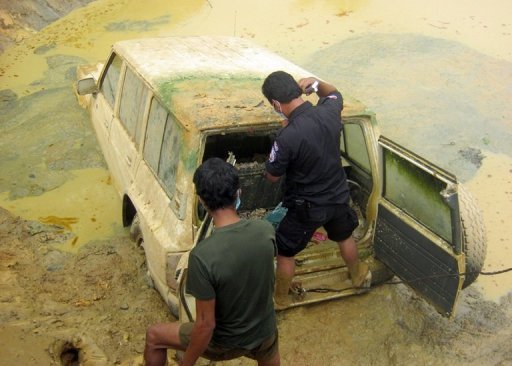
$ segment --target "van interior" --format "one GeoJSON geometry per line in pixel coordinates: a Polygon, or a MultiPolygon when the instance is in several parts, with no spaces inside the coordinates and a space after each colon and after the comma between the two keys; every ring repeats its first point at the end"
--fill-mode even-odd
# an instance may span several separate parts
{"type": "MultiPolygon", "coordinates": [[[[203,162],[211,157],[219,157],[226,160],[231,152],[236,158],[236,166],[239,171],[242,196],[240,211],[241,215],[247,217],[261,216],[278,205],[282,198],[284,178],[277,184],[268,182],[264,177],[265,163],[277,133],[279,129],[265,129],[261,130],[241,131],[234,133],[226,133],[214,134],[207,136],[203,158],[203,162]]],[[[365,220],[364,210],[359,209],[366,206],[371,189],[371,179],[365,174],[361,174],[361,170],[354,167],[353,163],[343,157],[344,169],[347,174],[353,207],[358,214],[361,222],[365,220]]]]}
{"type": "Polygon", "coordinates": [[[239,171],[241,191],[241,205],[239,210],[242,215],[259,209],[260,213],[273,208],[279,204],[282,194],[282,179],[276,184],[267,181],[264,176],[265,167],[265,163],[277,132],[277,129],[267,130],[211,135],[207,136],[203,161],[211,157],[219,157],[226,160],[231,152],[236,158],[236,166],[239,171]]]}

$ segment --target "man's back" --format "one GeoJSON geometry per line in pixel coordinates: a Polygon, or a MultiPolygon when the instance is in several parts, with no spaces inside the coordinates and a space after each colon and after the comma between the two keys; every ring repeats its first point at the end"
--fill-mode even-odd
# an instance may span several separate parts
{"type": "Polygon", "coordinates": [[[282,129],[276,139],[277,152],[274,161],[267,162],[267,170],[276,175],[282,175],[286,173],[286,188],[285,205],[289,206],[293,199],[302,198],[319,205],[327,205],[348,202],[348,189],[344,172],[341,166],[339,147],[340,147],[342,96],[337,92],[320,100],[318,105],[314,106],[309,102],[305,102],[292,111],[288,125],[282,129]]]}
{"type": "Polygon", "coordinates": [[[201,242],[192,250],[189,260],[189,271],[187,285],[187,291],[198,299],[203,300],[216,299],[216,325],[212,341],[225,346],[252,348],[256,346],[275,332],[275,315],[273,303],[274,273],[275,239],[274,229],[270,223],[262,220],[241,220],[236,223],[216,229],[212,235],[201,242]]]}

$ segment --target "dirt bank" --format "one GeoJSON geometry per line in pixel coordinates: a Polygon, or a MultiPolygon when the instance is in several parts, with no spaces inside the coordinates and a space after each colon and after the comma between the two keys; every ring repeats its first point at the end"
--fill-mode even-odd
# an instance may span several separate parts
{"type": "Polygon", "coordinates": [[[56,250],[54,246],[65,241],[69,233],[62,227],[16,218],[0,208],[0,240],[2,244],[0,252],[0,346],[2,350],[1,365],[60,365],[61,350],[77,348],[76,355],[88,351],[90,360],[92,354],[109,361],[104,365],[116,364],[128,358],[135,358],[142,353],[146,326],[153,322],[172,319],[156,291],[148,287],[145,279],[144,256],[127,238],[122,236],[110,241],[90,243],[75,255],[56,250]],[[67,342],[71,344],[67,347],[63,347],[67,342]]]}
{"type": "Polygon", "coordinates": [[[6,48],[14,44],[18,44],[47,25],[57,20],[71,11],[89,3],[93,0],[56,0],[26,1],[0,0],[0,54],[6,48]]]}

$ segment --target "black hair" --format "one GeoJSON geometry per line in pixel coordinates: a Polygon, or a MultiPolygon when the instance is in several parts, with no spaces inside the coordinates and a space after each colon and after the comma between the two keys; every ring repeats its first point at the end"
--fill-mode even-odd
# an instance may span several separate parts
{"type": "Polygon", "coordinates": [[[271,104],[273,99],[281,103],[288,103],[294,99],[302,95],[302,91],[299,85],[291,75],[283,71],[275,71],[267,76],[262,86],[262,93],[271,104]]]}
{"type": "Polygon", "coordinates": [[[212,211],[234,205],[236,198],[237,191],[239,188],[239,177],[237,169],[234,166],[219,158],[215,157],[206,160],[196,169],[193,178],[197,193],[207,207],[212,211]]]}

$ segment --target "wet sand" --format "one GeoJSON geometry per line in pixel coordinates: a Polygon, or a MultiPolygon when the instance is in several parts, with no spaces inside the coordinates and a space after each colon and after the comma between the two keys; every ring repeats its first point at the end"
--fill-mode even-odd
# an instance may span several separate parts
{"type": "MultiPolygon", "coordinates": [[[[221,34],[250,38],[337,84],[345,92],[368,104],[377,114],[383,132],[399,141],[408,140],[423,152],[439,159],[436,164],[454,168],[482,207],[488,238],[488,254],[484,269],[489,272],[511,267],[512,230],[507,221],[512,212],[512,147],[509,142],[512,131],[512,114],[509,104],[511,96],[508,71],[512,60],[512,4],[504,0],[496,0],[484,3],[460,1],[425,3],[419,0],[395,2],[369,1],[261,1],[255,6],[229,0],[189,1],[156,1],[149,7],[135,1],[100,0],[77,10],[0,55],[0,76],[3,87],[17,93],[11,104],[2,103],[0,150],[0,206],[26,219],[55,218],[75,218],[70,224],[74,235],[62,248],[69,248],[76,236],[75,249],[96,238],[116,238],[122,230],[119,213],[120,202],[111,185],[105,184],[107,171],[97,155],[85,112],[65,98],[60,105],[73,117],[73,123],[61,124],[59,134],[50,128],[30,129],[41,116],[51,123],[54,110],[36,109],[17,111],[26,102],[51,93],[72,93],[72,68],[78,64],[105,60],[110,44],[117,40],[147,36],[221,34]],[[90,184],[95,185],[94,198],[82,193],[78,211],[59,197],[84,190],[90,184]],[[412,66],[408,62],[412,50],[405,47],[396,53],[390,51],[406,38],[414,46],[423,45],[412,66]],[[61,70],[48,60],[59,55],[73,56],[68,69],[61,70]],[[471,105],[459,104],[458,95],[467,88],[473,98],[471,105]],[[481,153],[481,159],[468,160],[459,152],[471,148],[481,153]],[[343,68],[352,60],[351,55],[365,61],[358,70],[343,68]],[[441,110],[444,121],[425,119],[433,110],[441,110]],[[405,127],[402,123],[410,117],[411,109],[418,118],[405,127]],[[71,151],[78,157],[70,163],[62,161],[71,151]],[[490,66],[499,72],[475,73],[490,66]],[[458,128],[449,128],[451,121],[458,121],[458,128]],[[466,83],[468,76],[474,77],[474,83],[466,83]],[[414,95],[417,90],[434,92],[414,95]],[[415,137],[408,139],[409,131],[415,131],[415,137]],[[102,230],[92,219],[101,221],[102,230]],[[478,119],[465,119],[476,114],[478,119]],[[422,141],[422,133],[430,138],[422,141]],[[441,129],[436,123],[449,127],[441,129]]],[[[497,276],[481,276],[462,299],[459,320],[451,326],[425,308],[405,289],[379,288],[371,295],[347,299],[295,310],[281,316],[282,333],[288,341],[283,343],[286,364],[314,364],[314,360],[322,360],[320,364],[404,364],[408,361],[435,365],[458,360],[451,352],[438,360],[430,353],[440,345],[435,342],[425,344],[415,333],[437,332],[456,346],[475,345],[479,336],[476,330],[458,338],[450,332],[464,322],[469,307],[475,317],[485,322],[488,316],[467,305],[472,296],[483,296],[493,304],[510,306],[511,272],[497,276]],[[397,304],[417,320],[394,316],[397,304]],[[377,312],[367,312],[369,296],[373,303],[386,304],[377,312]],[[370,353],[365,359],[357,348],[366,344],[370,353]],[[419,359],[407,355],[407,348],[412,348],[419,359]],[[400,346],[391,344],[391,337],[397,337],[400,346]]],[[[491,364],[512,359],[506,348],[501,359],[480,358],[462,347],[461,364],[491,364]]],[[[510,327],[497,331],[510,335],[510,327]]]]}

